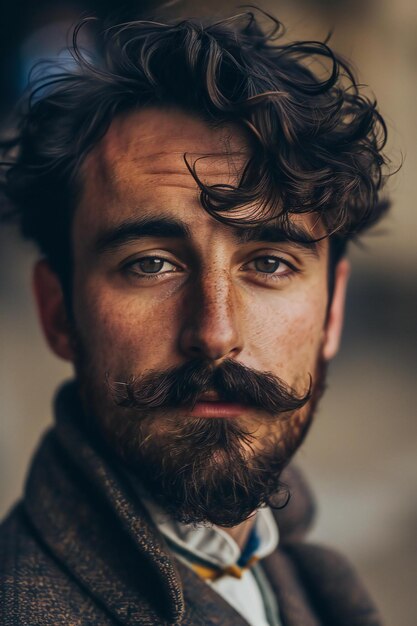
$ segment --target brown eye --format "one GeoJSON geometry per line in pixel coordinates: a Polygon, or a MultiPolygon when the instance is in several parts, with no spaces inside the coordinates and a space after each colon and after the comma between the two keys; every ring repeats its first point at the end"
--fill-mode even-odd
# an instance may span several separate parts
{"type": "Polygon", "coordinates": [[[139,279],[163,279],[166,275],[181,271],[181,268],[172,262],[162,257],[152,256],[147,256],[132,260],[125,265],[122,270],[127,276],[139,279]]]}
{"type": "Polygon", "coordinates": [[[165,260],[157,257],[148,257],[138,261],[138,265],[141,271],[148,274],[157,273],[161,270],[166,262],[165,260]]]}
{"type": "Polygon", "coordinates": [[[255,269],[260,272],[267,273],[273,273],[277,271],[282,264],[282,260],[272,257],[259,257],[253,261],[255,269]]]}

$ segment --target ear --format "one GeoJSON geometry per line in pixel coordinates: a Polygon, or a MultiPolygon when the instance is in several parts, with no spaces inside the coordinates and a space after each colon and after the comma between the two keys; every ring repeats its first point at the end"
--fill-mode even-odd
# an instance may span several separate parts
{"type": "Polygon", "coordinates": [[[335,269],[335,277],[333,295],[328,314],[324,337],[323,352],[323,357],[327,360],[332,359],[336,354],[339,348],[343,325],[346,292],[348,280],[350,273],[350,265],[347,259],[343,258],[337,265],[335,269]]]}
{"type": "Polygon", "coordinates": [[[62,288],[58,277],[46,260],[40,260],[35,264],[33,275],[33,287],[37,305],[40,320],[43,331],[49,346],[56,355],[66,360],[73,361],[74,357],[73,351],[71,345],[70,325],[68,320],[62,288]]]}

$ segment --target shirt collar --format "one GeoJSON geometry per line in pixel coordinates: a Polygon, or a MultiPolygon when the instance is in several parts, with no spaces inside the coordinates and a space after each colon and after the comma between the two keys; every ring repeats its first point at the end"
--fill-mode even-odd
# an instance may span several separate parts
{"type": "MultiPolygon", "coordinates": [[[[220,527],[212,525],[208,526],[204,525],[197,526],[190,524],[183,524],[172,519],[151,499],[142,496],[142,500],[157,527],[174,549],[176,548],[184,555],[188,554],[221,568],[225,568],[237,563],[242,553],[240,548],[232,537],[220,527]]],[[[278,530],[273,514],[269,508],[259,508],[256,513],[255,527],[259,542],[253,555],[260,559],[272,553],[278,544],[279,537],[278,530]]]]}

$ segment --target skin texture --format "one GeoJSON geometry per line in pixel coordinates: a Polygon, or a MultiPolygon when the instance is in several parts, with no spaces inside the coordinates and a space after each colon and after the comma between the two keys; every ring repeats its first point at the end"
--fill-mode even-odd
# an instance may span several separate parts
{"type": "MultiPolygon", "coordinates": [[[[318,243],[316,255],[312,250],[289,242],[237,242],[231,227],[220,223],[201,209],[198,186],[184,164],[184,152],[191,161],[209,154],[197,164],[198,175],[207,184],[236,184],[250,150],[243,131],[233,126],[213,128],[199,118],[178,110],[149,108],[116,118],[102,141],[93,149],[82,166],[82,197],[75,213],[72,230],[74,268],[72,320],[69,324],[59,283],[44,260],[36,266],[34,283],[42,324],[50,347],[57,355],[74,363],[78,376],[84,378],[85,404],[105,425],[107,441],[112,445],[112,435],[116,430],[115,413],[106,384],[108,374],[119,381],[147,371],[179,366],[192,359],[201,359],[216,367],[229,358],[260,372],[272,372],[302,395],[308,388],[309,374],[315,375],[318,359],[330,360],[337,351],[341,332],[348,265],[344,259],[338,264],[332,302],[327,315],[328,240],[318,243]],[[96,244],[110,230],[139,216],[176,218],[190,230],[189,240],[151,236],[133,239],[103,251],[96,244]],[[152,265],[139,265],[138,260],[149,256],[166,259],[158,274],[144,274],[152,265]],[[272,255],[281,259],[273,276],[263,271],[272,255]],[[80,368],[78,346],[82,346],[84,366],[80,368]]],[[[248,463],[272,440],[279,449],[291,438],[299,446],[312,408],[308,404],[285,421],[276,420],[272,429],[261,410],[246,409],[238,419],[254,434],[252,446],[245,449],[248,463]]],[[[181,411],[171,412],[168,419],[163,412],[154,411],[148,429],[156,441],[169,437],[171,419],[182,419],[181,411]]],[[[323,233],[315,215],[292,216],[292,220],[316,237],[323,233]]],[[[242,546],[254,517],[228,530],[242,546]]],[[[250,207],[239,210],[242,216],[250,207]]]]}

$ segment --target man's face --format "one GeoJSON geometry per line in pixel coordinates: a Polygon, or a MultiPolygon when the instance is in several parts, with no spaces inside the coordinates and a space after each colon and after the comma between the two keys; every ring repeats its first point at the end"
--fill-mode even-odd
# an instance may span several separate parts
{"type": "MultiPolygon", "coordinates": [[[[85,407],[107,444],[127,462],[157,499],[179,519],[235,525],[279,489],[278,475],[300,443],[308,427],[321,386],[329,327],[327,316],[328,242],[324,240],[313,247],[292,243],[271,230],[252,237],[213,218],[201,207],[199,190],[184,161],[184,153],[190,162],[205,156],[196,164],[199,177],[205,184],[236,184],[250,151],[244,133],[234,126],[213,128],[198,118],[177,110],[151,108],[116,118],[102,141],[87,158],[82,171],[82,197],[75,213],[72,233],[74,262],[72,325],[73,355],[85,407]],[[269,405],[268,388],[279,404],[282,396],[282,410],[269,405]],[[312,377],[312,399],[297,403],[308,389],[312,377]],[[215,372],[226,372],[217,388],[215,372]],[[256,403],[255,381],[263,388],[256,403]],[[171,401],[164,401],[163,391],[168,385],[171,401]],[[145,381],[151,392],[142,394],[145,381]]],[[[314,238],[322,234],[315,215],[292,216],[292,224],[314,238]]],[[[251,207],[239,210],[239,217],[251,214],[251,207]]]]}

